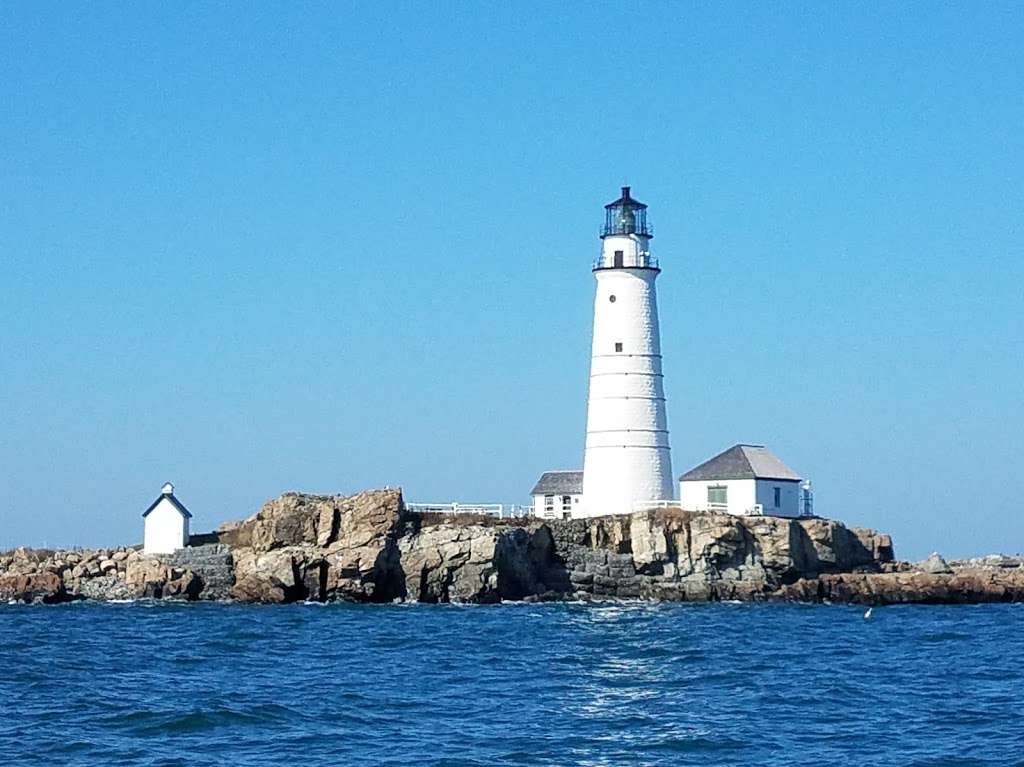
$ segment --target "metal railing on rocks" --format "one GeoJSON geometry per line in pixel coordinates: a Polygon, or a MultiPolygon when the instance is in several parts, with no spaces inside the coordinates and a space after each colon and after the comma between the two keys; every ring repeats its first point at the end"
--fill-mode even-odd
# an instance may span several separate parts
{"type": "Polygon", "coordinates": [[[530,516],[532,512],[532,506],[527,506],[515,504],[487,504],[451,502],[447,503],[405,503],[407,510],[420,513],[467,514],[478,514],[490,516],[497,518],[510,518],[530,516]]]}

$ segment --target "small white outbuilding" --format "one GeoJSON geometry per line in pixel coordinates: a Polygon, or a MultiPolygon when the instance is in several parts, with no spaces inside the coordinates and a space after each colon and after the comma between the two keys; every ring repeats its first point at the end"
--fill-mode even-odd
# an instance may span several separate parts
{"type": "Polygon", "coordinates": [[[743,515],[767,515],[783,517],[797,517],[810,513],[809,504],[802,499],[807,493],[802,492],[801,477],[762,445],[737,444],[680,476],[680,504],[683,509],[743,515]]]}
{"type": "Polygon", "coordinates": [[[578,512],[582,493],[583,471],[549,471],[543,473],[531,492],[533,500],[533,516],[545,519],[556,519],[571,518],[578,512]]]}
{"type": "Polygon", "coordinates": [[[192,515],[188,510],[174,495],[174,486],[168,482],[163,485],[160,495],[143,514],[144,522],[144,554],[169,554],[188,545],[189,537],[189,521],[192,515]]]}

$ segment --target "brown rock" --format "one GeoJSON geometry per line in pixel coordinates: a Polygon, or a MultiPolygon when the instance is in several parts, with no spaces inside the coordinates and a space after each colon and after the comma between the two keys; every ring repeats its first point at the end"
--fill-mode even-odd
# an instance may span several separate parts
{"type": "Polygon", "coordinates": [[[403,539],[399,545],[402,567],[406,575],[406,594],[421,602],[486,602],[499,600],[497,569],[495,563],[498,534],[494,527],[438,525],[423,529],[420,533],[403,539]]]}
{"type": "Polygon", "coordinates": [[[167,582],[164,586],[160,595],[162,598],[182,598],[193,600],[197,598],[201,589],[201,583],[191,571],[186,570],[177,577],[167,582]]]}
{"type": "Polygon", "coordinates": [[[61,578],[53,573],[46,572],[27,575],[0,575],[0,600],[7,601],[13,600],[27,602],[51,602],[62,601],[65,596],[64,586],[61,578]]]}
{"type": "Polygon", "coordinates": [[[235,582],[231,592],[232,598],[248,602],[284,602],[304,598],[305,594],[296,579],[296,563],[304,563],[305,551],[297,546],[260,553],[250,548],[233,551],[235,570],[235,582]]]}
{"type": "Polygon", "coordinates": [[[286,601],[284,589],[274,585],[266,580],[250,576],[236,581],[231,591],[231,598],[241,602],[258,603],[280,603],[286,601]]]}
{"type": "Polygon", "coordinates": [[[169,574],[167,566],[157,558],[140,556],[134,559],[129,559],[126,566],[125,581],[137,596],[160,596],[166,583],[169,579],[169,574]]]}
{"type": "Polygon", "coordinates": [[[246,521],[223,526],[213,537],[231,546],[231,552],[188,549],[179,557],[150,557],[131,549],[49,552],[20,549],[0,557],[0,599],[120,598],[125,589],[134,595],[191,599],[211,591],[205,579],[216,581],[219,594],[247,601],[285,602],[303,599],[383,602],[402,598],[433,602],[458,601],[481,602],[528,598],[633,598],[683,600],[794,600],[868,603],[991,601],[1024,600],[1024,559],[994,557],[917,566],[893,561],[891,538],[872,530],[849,528],[833,520],[738,517],[665,509],[611,517],[543,523],[536,520],[511,522],[481,517],[457,518],[406,513],[399,490],[382,490],[347,497],[289,494],[270,502],[246,521]]]}
{"type": "Polygon", "coordinates": [[[933,552],[931,555],[921,562],[916,563],[915,568],[923,572],[933,574],[948,574],[953,572],[949,565],[937,552],[933,552]]]}

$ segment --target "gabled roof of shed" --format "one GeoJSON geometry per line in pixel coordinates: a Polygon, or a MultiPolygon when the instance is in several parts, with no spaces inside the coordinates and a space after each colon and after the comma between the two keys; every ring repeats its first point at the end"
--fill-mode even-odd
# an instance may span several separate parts
{"type": "Polygon", "coordinates": [[[720,480],[735,479],[764,479],[784,481],[799,481],[803,479],[798,475],[765,447],[760,445],[752,445],[738,444],[694,468],[681,476],[680,481],[720,480]]]}
{"type": "Polygon", "coordinates": [[[142,517],[146,517],[149,513],[153,511],[162,500],[167,499],[185,518],[192,518],[192,515],[186,507],[171,493],[163,493],[143,512],[142,517]]]}
{"type": "Polygon", "coordinates": [[[582,494],[583,471],[571,471],[549,471],[543,473],[531,492],[531,495],[548,494],[554,495],[559,494],[582,494]]]}

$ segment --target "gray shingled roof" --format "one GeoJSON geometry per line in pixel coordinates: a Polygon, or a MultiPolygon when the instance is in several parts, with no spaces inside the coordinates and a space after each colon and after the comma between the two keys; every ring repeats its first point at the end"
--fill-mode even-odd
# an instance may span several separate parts
{"type": "Polygon", "coordinates": [[[763,446],[738,444],[694,468],[680,477],[680,481],[743,479],[767,479],[785,481],[800,481],[802,478],[789,468],[776,456],[763,446]]]}
{"type": "Polygon", "coordinates": [[[583,471],[549,471],[543,473],[531,492],[531,495],[543,495],[578,494],[582,493],[583,471]]]}
{"type": "Polygon", "coordinates": [[[146,510],[141,516],[145,517],[154,510],[161,500],[165,498],[169,500],[174,507],[186,518],[191,518],[192,514],[188,510],[173,494],[161,494],[146,510]]]}

